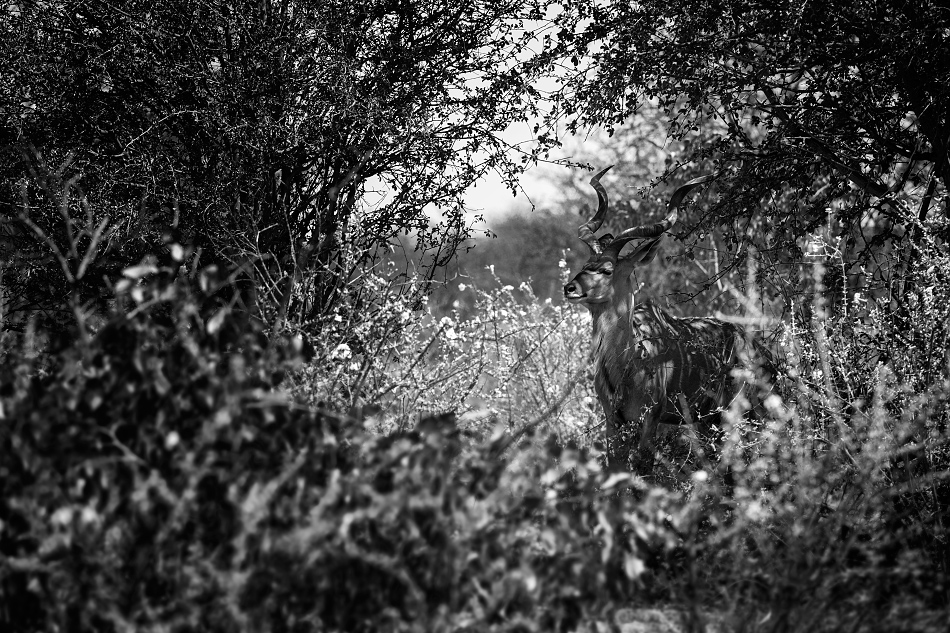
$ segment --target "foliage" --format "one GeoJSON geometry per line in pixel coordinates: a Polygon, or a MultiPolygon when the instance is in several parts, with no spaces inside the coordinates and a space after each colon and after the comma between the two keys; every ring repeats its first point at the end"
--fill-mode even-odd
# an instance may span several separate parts
{"type": "MultiPolygon", "coordinates": [[[[571,397],[589,324],[575,308],[517,301],[510,286],[479,294],[478,319],[432,322],[427,331],[406,329],[407,341],[378,366],[317,347],[312,364],[303,365],[294,338],[270,343],[246,326],[220,297],[225,280],[214,270],[181,271],[149,262],[125,271],[106,324],[80,335],[55,358],[40,359],[28,338],[5,335],[0,446],[0,618],[15,630],[117,630],[122,628],[192,630],[575,630],[582,625],[641,618],[637,606],[670,604],[689,627],[707,620],[730,630],[836,630],[865,613],[860,630],[937,630],[947,592],[946,381],[927,358],[909,356],[886,311],[857,324],[815,307],[815,321],[787,328],[783,348],[791,353],[784,390],[768,396],[756,415],[741,398],[727,414],[728,432],[714,472],[670,454],[665,468],[687,470],[661,489],[626,475],[607,477],[589,434],[600,418],[591,401],[571,397]],[[346,415],[295,400],[274,386],[287,383],[300,395],[337,402],[358,389],[325,392],[330,383],[362,380],[363,397],[383,393],[386,409],[372,417],[346,415]],[[872,373],[853,360],[872,335],[899,373],[882,364],[872,373]],[[478,415],[426,415],[466,400],[480,397],[478,415]],[[540,442],[551,419],[558,433],[540,442]]],[[[941,340],[947,304],[923,289],[915,321],[922,340],[941,340]]],[[[933,259],[921,273],[921,289],[950,271],[944,259],[933,259]]]]}
{"type": "MultiPolygon", "coordinates": [[[[937,282],[947,274],[947,258],[932,252],[919,263],[913,312],[897,319],[886,301],[851,294],[847,305],[832,306],[822,286],[826,259],[816,250],[810,320],[791,322],[778,330],[779,380],[771,381],[752,364],[735,376],[756,386],[726,412],[723,444],[704,446],[705,458],[694,454],[697,443],[673,429],[662,443],[655,481],[686,494],[679,544],[668,560],[648,560],[651,596],[673,596],[683,617],[710,618],[718,630],[838,630],[846,625],[869,631],[908,630],[935,631],[943,627],[950,575],[950,534],[947,530],[950,457],[947,447],[948,384],[941,350],[949,317],[937,282]]],[[[560,444],[598,445],[603,422],[587,379],[574,372],[585,356],[590,324],[584,313],[534,300],[524,305],[509,286],[487,292],[465,287],[476,298],[471,319],[433,321],[405,350],[423,350],[414,354],[392,352],[386,365],[363,383],[365,402],[374,403],[372,423],[381,432],[410,425],[414,410],[459,406],[462,432],[484,438],[498,422],[518,433],[541,417],[552,422],[560,444]],[[529,333],[529,340],[544,340],[543,346],[518,344],[529,333]],[[497,377],[498,381],[477,381],[479,375],[497,377]],[[576,395],[559,398],[558,387],[576,395]]],[[[770,323],[753,295],[745,304],[749,323],[770,323]]],[[[303,392],[319,374],[306,373],[303,392]]],[[[754,289],[755,269],[746,285],[754,289]]]]}
{"type": "MultiPolygon", "coordinates": [[[[4,7],[0,21],[0,110],[4,117],[0,133],[2,191],[4,283],[9,295],[8,319],[40,309],[59,311],[70,284],[47,262],[49,240],[65,251],[65,236],[48,228],[61,222],[62,206],[90,205],[97,210],[102,249],[87,263],[87,284],[94,286],[163,247],[168,238],[200,252],[201,263],[241,270],[244,282],[235,288],[250,315],[278,328],[288,325],[310,329],[337,306],[352,301],[361,275],[405,232],[415,233],[416,248],[426,253],[423,271],[447,262],[470,229],[462,207],[462,192],[491,169],[511,180],[521,167],[498,134],[533,110],[529,76],[516,55],[537,36],[521,20],[540,11],[536,3],[467,1],[450,5],[426,2],[237,2],[164,0],[129,4],[119,11],[109,2],[23,2],[4,7]],[[53,172],[68,183],[81,176],[83,190],[61,201],[36,172],[53,172]],[[24,223],[24,216],[45,231],[42,239],[24,223]],[[431,209],[439,210],[439,219],[430,223],[431,209]]],[[[83,301],[108,293],[108,284],[84,291],[83,301]]],[[[366,311],[371,302],[365,294],[356,312],[366,311]]]]}
{"type": "Polygon", "coordinates": [[[918,243],[921,229],[946,210],[947,144],[950,128],[947,56],[935,53],[946,49],[950,16],[944,3],[854,2],[847,0],[817,4],[796,2],[587,2],[564,2],[557,47],[536,59],[542,66],[556,58],[571,60],[576,71],[563,73],[558,104],[548,113],[551,120],[567,119],[572,127],[599,125],[615,128],[652,99],[668,116],[667,133],[687,143],[688,151],[666,173],[720,170],[719,201],[695,225],[694,238],[719,228],[725,231],[733,265],[741,264],[753,245],[762,260],[761,271],[791,299],[808,279],[799,269],[809,236],[827,226],[843,244],[848,284],[878,293],[901,281],[907,270],[878,263],[897,244],[918,243]]]}
{"type": "Polygon", "coordinates": [[[380,432],[411,428],[418,416],[426,412],[457,411],[466,431],[487,436],[498,423],[512,430],[548,411],[551,417],[544,422],[554,425],[560,435],[574,438],[580,445],[589,446],[597,431],[591,420],[594,403],[592,391],[581,378],[586,368],[585,349],[590,322],[584,313],[566,305],[538,300],[527,282],[517,289],[495,277],[489,290],[459,282],[457,291],[467,297],[466,305],[444,315],[433,309],[425,319],[414,321],[406,305],[391,301],[388,309],[400,322],[400,338],[374,337],[375,347],[359,348],[346,344],[316,349],[316,356],[327,359],[292,376],[293,390],[311,402],[334,401],[372,413],[380,432]]]}
{"type": "MultiPolygon", "coordinates": [[[[793,322],[783,330],[781,347],[786,353],[784,388],[767,396],[759,416],[748,416],[748,402],[737,400],[726,416],[729,434],[721,458],[736,483],[723,499],[737,520],[729,528],[745,535],[737,540],[729,529],[713,535],[705,585],[720,577],[730,578],[729,590],[712,591],[738,621],[774,622],[768,630],[836,629],[846,625],[857,630],[940,630],[950,598],[950,456],[947,423],[950,407],[950,383],[946,376],[945,359],[921,352],[919,341],[945,339],[946,305],[924,300],[916,302],[911,327],[894,317],[886,300],[868,309],[860,295],[848,306],[831,312],[827,299],[817,294],[810,323],[793,322]],[[908,338],[919,342],[917,347],[907,346],[908,338]]],[[[946,272],[948,259],[940,255],[917,275],[927,297],[946,272]]],[[[729,511],[714,516],[713,522],[727,518],[729,511]]]]}
{"type": "MultiPolygon", "coordinates": [[[[939,3],[640,3],[569,1],[545,15],[546,3],[235,3],[160,1],[156,3],[16,3],[2,10],[0,52],[3,301],[0,340],[0,630],[438,631],[665,629],[764,631],[943,631],[950,597],[950,483],[946,185],[946,62],[947,12],[939,3]],[[502,227],[523,245],[496,256],[534,265],[539,297],[522,271],[501,266],[454,280],[445,304],[422,310],[431,268],[412,277],[387,248],[398,234],[414,229],[426,263],[442,262],[466,236],[459,200],[464,188],[487,169],[518,173],[496,134],[546,98],[529,80],[575,65],[579,72],[563,76],[547,123],[607,124],[622,143],[657,143],[665,149],[578,157],[600,165],[625,158],[613,186],[718,167],[717,202],[687,208],[680,232],[687,256],[645,271],[643,294],[655,298],[702,288],[702,277],[719,281],[709,307],[776,334],[777,376],[770,380],[751,357],[734,375],[749,386],[722,415],[723,439],[697,458],[687,429],[671,431],[652,481],[603,472],[598,441],[603,422],[586,375],[588,315],[551,297],[570,270],[577,220],[554,214],[502,227]],[[784,324],[766,309],[777,296],[789,310],[784,324]]],[[[666,196],[659,187],[638,205],[616,204],[616,225],[661,215],[666,196]]],[[[586,183],[563,187],[572,205],[591,204],[586,183]]],[[[541,124],[536,156],[559,143],[541,124]]]]}
{"type": "MultiPolygon", "coordinates": [[[[941,348],[949,318],[936,283],[946,274],[947,258],[932,254],[918,266],[919,299],[907,320],[895,319],[886,300],[869,305],[866,295],[851,296],[848,305],[832,309],[826,293],[820,291],[825,259],[817,255],[812,284],[817,286],[808,322],[793,321],[781,329],[776,349],[781,357],[779,381],[768,380],[751,365],[735,376],[756,386],[749,398],[737,398],[724,418],[725,440],[702,459],[692,454],[697,445],[679,440],[674,430],[661,445],[661,462],[654,479],[688,495],[683,511],[693,513],[670,564],[653,562],[647,568],[687,614],[714,619],[723,630],[837,630],[846,625],[873,632],[902,628],[931,632],[943,627],[950,575],[950,534],[948,530],[948,388],[943,355],[919,350],[941,348]]],[[[484,313],[503,313],[511,329],[498,328],[498,341],[527,324],[516,316],[519,310],[536,320],[533,304],[521,306],[509,291],[477,293],[489,301],[474,311],[473,323],[443,321],[441,326],[453,328],[446,351],[403,359],[439,385],[428,394],[446,394],[442,404],[474,404],[452,396],[470,393],[470,374],[447,371],[475,365],[490,375],[503,375],[509,364],[485,358],[480,345],[497,327],[479,328],[484,313]]],[[[562,352],[583,353],[590,323],[584,317],[550,324],[545,348],[529,349],[521,364],[556,358],[561,371],[542,375],[581,392],[559,403],[556,430],[560,442],[590,443],[599,439],[602,420],[585,378],[574,387],[571,363],[562,352]]],[[[543,407],[523,398],[509,398],[531,386],[534,369],[504,391],[481,389],[482,405],[516,430],[543,407]]],[[[378,429],[403,424],[397,399],[383,399],[378,429]]],[[[461,416],[462,428],[477,435],[485,432],[482,412],[461,416]]],[[[749,323],[768,323],[754,296],[746,304],[749,323]]],[[[441,331],[428,344],[439,347],[441,331]]]]}
{"type": "Polygon", "coordinates": [[[479,441],[465,440],[451,415],[424,418],[413,431],[383,436],[365,432],[361,420],[298,404],[274,386],[301,362],[294,340],[268,344],[254,332],[242,332],[227,305],[208,312],[221,282],[210,269],[178,277],[174,268],[145,264],[128,270],[116,289],[116,307],[106,324],[90,337],[80,337],[41,373],[35,368],[36,356],[7,336],[3,360],[3,417],[0,439],[0,620],[5,630],[471,630],[519,628],[534,622],[545,629],[573,630],[579,621],[611,612],[615,600],[627,601],[641,592],[645,561],[676,546],[675,534],[665,524],[682,520],[675,495],[654,491],[641,498],[615,496],[630,478],[604,479],[595,453],[563,446],[513,448],[504,428],[479,441]]]}

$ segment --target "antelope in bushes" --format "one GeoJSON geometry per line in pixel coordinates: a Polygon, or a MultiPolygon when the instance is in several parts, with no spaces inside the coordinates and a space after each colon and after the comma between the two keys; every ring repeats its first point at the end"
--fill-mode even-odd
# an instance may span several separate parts
{"type": "Polygon", "coordinates": [[[607,167],[592,177],[590,183],[597,192],[599,204],[596,214],[579,228],[578,235],[589,247],[591,256],[583,268],[564,288],[565,298],[572,303],[585,305],[592,313],[593,327],[591,354],[596,392],[606,417],[606,437],[608,468],[615,470],[627,468],[628,452],[621,441],[622,431],[632,424],[637,443],[636,470],[641,476],[653,473],[657,424],[713,423],[737,392],[730,373],[740,361],[739,354],[747,339],[739,327],[714,318],[678,318],[650,303],[635,304],[634,267],[654,259],[663,235],[675,224],[679,205],[690,191],[712,180],[715,176],[706,176],[689,181],[674,192],[669,203],[669,214],[662,222],[628,228],[615,237],[609,234],[594,237],[607,215],[608,197],[600,179],[611,167],[607,167]],[[633,240],[642,240],[630,253],[620,256],[623,247],[633,240]]]}

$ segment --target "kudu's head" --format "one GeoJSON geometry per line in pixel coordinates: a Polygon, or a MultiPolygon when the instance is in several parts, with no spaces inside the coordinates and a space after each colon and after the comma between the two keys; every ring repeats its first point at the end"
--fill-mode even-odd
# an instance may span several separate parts
{"type": "Polygon", "coordinates": [[[598,194],[598,208],[593,218],[579,227],[578,237],[587,244],[590,250],[590,257],[580,272],[564,286],[564,296],[570,302],[591,306],[610,302],[618,294],[626,295],[631,292],[629,276],[635,266],[650,261],[655,255],[663,234],[676,223],[679,205],[690,190],[716,177],[706,176],[692,180],[675,191],[669,203],[669,215],[661,222],[633,227],[625,230],[615,237],[609,233],[598,238],[594,235],[600,228],[605,220],[608,208],[607,192],[599,180],[612,166],[608,166],[593,176],[589,182],[598,194]],[[627,243],[636,239],[645,240],[629,253],[621,258],[620,253],[627,243]]]}
{"type": "Polygon", "coordinates": [[[593,176],[589,182],[598,194],[598,208],[593,218],[579,227],[578,237],[587,244],[590,250],[590,256],[583,268],[564,288],[565,299],[573,303],[581,303],[589,306],[609,302],[618,292],[625,293],[626,289],[621,287],[629,284],[629,276],[634,265],[649,261],[655,255],[661,236],[676,222],[677,214],[675,205],[669,216],[659,223],[634,227],[626,230],[616,237],[608,233],[597,239],[595,235],[605,220],[608,208],[607,192],[599,179],[613,166],[609,166],[593,176]],[[639,238],[646,240],[632,252],[621,259],[620,252],[629,241],[639,238]]]}

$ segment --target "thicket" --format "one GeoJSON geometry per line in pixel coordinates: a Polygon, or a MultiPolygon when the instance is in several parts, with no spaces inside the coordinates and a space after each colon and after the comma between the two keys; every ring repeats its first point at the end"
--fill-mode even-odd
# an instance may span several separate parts
{"type": "MultiPolygon", "coordinates": [[[[429,338],[370,360],[355,354],[316,352],[322,367],[304,362],[298,338],[268,339],[236,319],[219,293],[230,282],[216,271],[144,264],[127,270],[115,289],[115,306],[94,333],[77,327],[75,343],[52,355],[38,330],[3,338],[3,431],[0,441],[1,618],[7,630],[567,630],[664,622],[675,628],[723,630],[937,630],[945,624],[948,567],[946,404],[950,386],[930,357],[902,338],[884,311],[857,328],[846,319],[825,314],[822,329],[789,326],[781,348],[789,354],[784,390],[764,395],[764,409],[753,416],[741,399],[726,414],[728,437],[714,461],[693,459],[674,438],[665,445],[657,485],[603,471],[597,438],[598,418],[578,353],[588,324],[581,313],[545,302],[519,303],[507,287],[478,295],[491,318],[434,322],[417,330],[429,338]],[[330,409],[331,385],[356,385],[383,410],[330,409]],[[869,337],[892,359],[865,370],[869,337]]],[[[916,313],[921,341],[945,338],[947,302],[935,285],[916,313]]],[[[936,278],[950,272],[950,261],[933,259],[927,269],[936,278]]]]}
{"type": "Polygon", "coordinates": [[[93,336],[51,358],[39,352],[36,333],[17,343],[4,340],[3,434],[0,438],[0,594],[0,621],[9,631],[80,630],[473,630],[516,627],[569,629],[635,594],[644,559],[673,545],[667,514],[676,511],[671,496],[656,491],[639,500],[613,495],[628,480],[621,478],[605,486],[597,458],[587,450],[556,443],[508,452],[509,435],[500,429],[476,441],[453,414],[424,417],[409,431],[385,434],[370,432],[358,420],[319,406],[305,406],[273,387],[301,366],[299,340],[265,341],[258,332],[236,331],[232,314],[214,298],[225,282],[210,269],[176,277],[174,268],[131,268],[116,289],[116,309],[93,336]],[[515,466],[514,456],[529,458],[515,466]]]}
{"type": "MultiPolygon", "coordinates": [[[[946,59],[925,54],[946,44],[946,10],[931,2],[911,12],[891,3],[774,4],[585,3],[273,2],[167,2],[116,8],[109,3],[15,3],[3,9],[0,95],[2,116],[0,412],[0,629],[16,631],[205,630],[421,630],[943,630],[950,601],[948,312],[946,59]],[[602,420],[586,374],[589,318],[551,296],[576,266],[576,253],[562,253],[564,230],[576,231],[578,206],[543,218],[557,247],[513,251],[546,276],[536,288],[501,263],[478,283],[457,277],[444,300],[426,302],[434,267],[458,249],[467,233],[460,195],[489,168],[513,178],[521,168],[497,133],[549,106],[528,159],[560,144],[554,124],[614,126],[641,112],[645,98],[658,108],[607,150],[617,177],[681,179],[693,170],[721,173],[709,192],[688,209],[644,280],[644,293],[683,310],[721,309],[771,344],[778,376],[765,381],[752,357],[734,375],[753,391],[723,412],[723,440],[700,453],[687,430],[667,433],[653,481],[603,472],[602,420]],[[409,229],[426,255],[416,275],[394,238],[409,229]],[[563,79],[555,94],[541,93],[532,82],[544,74],[563,79]]],[[[617,227],[661,214],[665,191],[657,186],[640,203],[615,205],[617,227]]],[[[544,232],[511,223],[532,245],[544,232]]]]}
{"type": "Polygon", "coordinates": [[[293,2],[162,0],[116,8],[111,2],[18,2],[0,10],[0,211],[3,215],[4,283],[8,322],[41,314],[49,329],[62,322],[61,297],[71,291],[100,309],[110,293],[102,277],[112,279],[147,255],[159,255],[169,240],[194,249],[201,263],[239,271],[232,293],[245,312],[275,328],[317,332],[337,314],[383,319],[370,293],[349,292],[384,259],[407,262],[399,237],[412,233],[419,274],[400,268],[402,293],[417,300],[426,294],[433,271],[450,260],[473,228],[464,208],[464,192],[487,173],[496,173],[513,183],[530,153],[511,152],[500,132],[531,115],[533,75],[517,58],[541,36],[523,21],[543,11],[543,2],[489,2],[474,0],[449,5],[424,1],[293,2]],[[50,256],[48,238],[64,247],[58,200],[43,200],[48,172],[67,182],[78,176],[98,236],[78,284],[63,277],[50,256]]]}

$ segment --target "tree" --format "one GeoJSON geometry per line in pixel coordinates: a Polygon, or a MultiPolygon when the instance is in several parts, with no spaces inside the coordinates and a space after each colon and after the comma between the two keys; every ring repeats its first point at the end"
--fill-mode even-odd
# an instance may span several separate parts
{"type": "MultiPolygon", "coordinates": [[[[42,263],[51,243],[67,240],[58,228],[83,216],[81,205],[94,209],[93,229],[106,222],[84,277],[93,280],[110,277],[164,245],[183,244],[199,264],[216,262],[244,280],[240,299],[250,314],[272,324],[311,327],[337,310],[367,310],[374,300],[353,290],[400,233],[415,232],[417,248],[427,253],[426,271],[450,258],[469,231],[461,194],[489,169],[513,178],[521,168],[497,133],[533,112],[532,78],[516,57],[537,35],[521,21],[540,12],[540,2],[467,0],[450,4],[419,0],[289,1],[162,0],[145,3],[17,3],[4,10],[0,55],[0,97],[3,194],[5,283],[11,313],[58,306],[72,282],[42,263]],[[57,198],[44,173],[70,183],[70,196],[57,198]],[[36,225],[48,239],[41,239],[27,224],[36,225]]],[[[406,286],[411,297],[425,291],[424,284],[406,286]]],[[[81,301],[95,299],[95,290],[84,289],[81,301]]]]}
{"type": "MultiPolygon", "coordinates": [[[[782,273],[801,260],[808,238],[829,226],[828,240],[841,243],[851,284],[887,292],[909,274],[910,250],[880,266],[878,258],[897,245],[920,248],[918,225],[928,222],[938,230],[947,214],[948,140],[950,133],[950,55],[950,10],[943,3],[927,0],[921,3],[837,1],[826,3],[732,1],[688,2],[570,2],[558,18],[561,28],[557,47],[537,60],[541,66],[555,58],[572,59],[576,72],[563,75],[556,106],[548,113],[550,120],[566,119],[573,128],[591,125],[615,127],[652,99],[668,114],[670,135],[686,142],[691,151],[665,174],[685,179],[689,169],[721,169],[720,202],[695,224],[695,237],[718,226],[728,232],[735,265],[755,246],[767,267],[781,266],[782,273]]],[[[799,287],[794,275],[786,289],[799,287]]]]}

